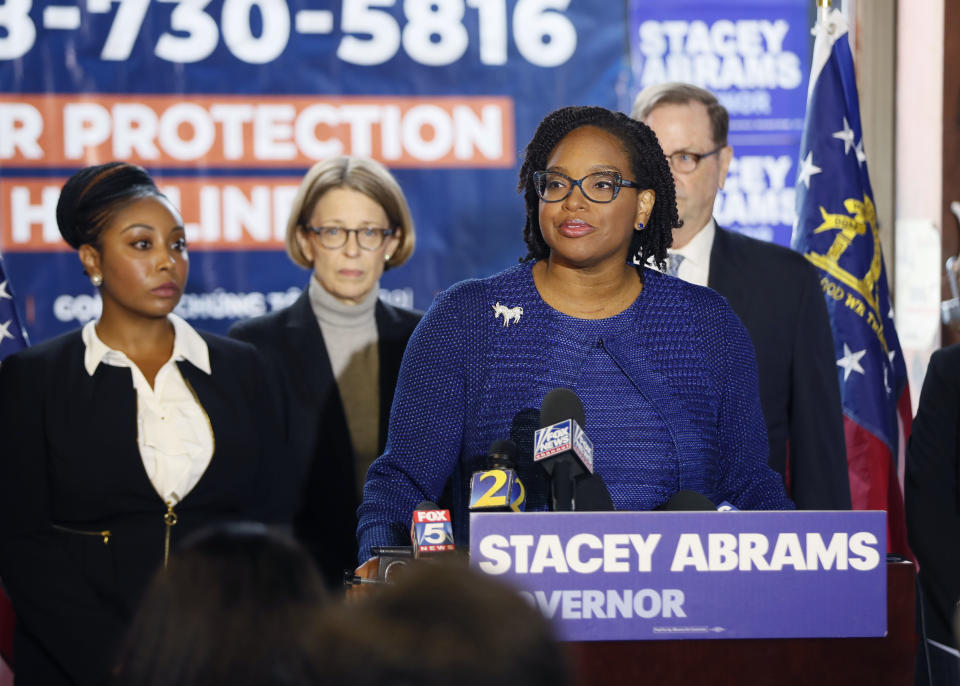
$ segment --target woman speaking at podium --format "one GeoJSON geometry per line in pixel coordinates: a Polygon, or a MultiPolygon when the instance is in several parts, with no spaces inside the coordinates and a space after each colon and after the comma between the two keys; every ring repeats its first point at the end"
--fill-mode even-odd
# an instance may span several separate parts
{"type": "Polygon", "coordinates": [[[181,217],[142,167],[115,162],[82,169],[64,184],[56,211],[62,237],[77,251],[85,272],[102,297],[102,313],[98,321],[8,357],[0,367],[0,574],[16,611],[15,658],[17,684],[105,684],[116,649],[150,577],[183,537],[208,524],[232,520],[278,521],[286,517],[285,469],[278,420],[262,392],[267,376],[256,349],[244,343],[198,332],[172,312],[183,291],[189,270],[185,234],[181,217]]]}
{"type": "MultiPolygon", "coordinates": [[[[508,437],[519,417],[537,407],[549,391],[560,386],[575,390],[584,403],[588,434],[594,443],[595,469],[605,481],[617,510],[650,510],[680,490],[695,490],[717,503],[726,500],[742,510],[791,508],[778,475],[767,466],[768,445],[759,400],[755,354],[745,329],[721,295],[642,266],[651,260],[663,268],[672,229],[678,225],[674,187],[669,166],[651,130],[626,116],[597,107],[567,107],[545,117],[527,146],[518,184],[526,203],[526,256],[521,264],[488,278],[460,282],[438,296],[412,336],[403,361],[391,416],[387,451],[370,467],[359,513],[360,562],[370,557],[372,545],[395,545],[408,539],[411,511],[422,500],[436,500],[452,475],[453,515],[457,544],[467,543],[466,484],[470,457],[485,454],[492,441],[508,437]]],[[[531,497],[527,507],[544,507],[531,497]]]]}

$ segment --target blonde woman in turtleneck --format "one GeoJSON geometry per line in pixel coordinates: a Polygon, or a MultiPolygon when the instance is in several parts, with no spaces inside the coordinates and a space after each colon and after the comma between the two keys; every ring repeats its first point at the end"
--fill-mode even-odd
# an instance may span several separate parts
{"type": "Polygon", "coordinates": [[[286,234],[287,251],[294,263],[313,271],[309,283],[297,301],[286,309],[234,325],[229,334],[256,345],[269,363],[286,425],[288,450],[300,467],[299,502],[294,521],[295,533],[313,554],[330,587],[342,586],[343,572],[356,566],[356,513],[368,467],[384,449],[388,416],[404,348],[421,314],[379,301],[379,280],[384,270],[402,265],[414,252],[415,232],[409,209],[399,185],[386,168],[369,158],[337,157],[312,166],[302,181],[292,207],[286,234]]]}

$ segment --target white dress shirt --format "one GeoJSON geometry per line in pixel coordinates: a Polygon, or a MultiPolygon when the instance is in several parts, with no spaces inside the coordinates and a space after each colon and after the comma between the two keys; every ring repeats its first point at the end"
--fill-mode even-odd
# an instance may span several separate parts
{"type": "Polygon", "coordinates": [[[207,345],[201,336],[185,321],[172,313],[168,317],[174,328],[175,338],[172,356],[158,371],[152,388],[138,367],[122,352],[110,348],[97,337],[94,320],[82,328],[82,338],[86,347],[84,361],[86,372],[92,376],[100,363],[130,369],[137,398],[137,422],[138,446],[145,470],[152,484],[166,504],[175,505],[196,485],[209,464],[214,448],[214,437],[209,418],[194,393],[181,374],[175,362],[185,360],[209,375],[211,370],[207,345]]]}
{"type": "Polygon", "coordinates": [[[684,257],[677,272],[677,277],[694,284],[704,286],[708,285],[710,258],[713,243],[716,232],[716,224],[712,217],[707,225],[701,230],[682,248],[668,250],[668,255],[680,254],[684,257]]]}

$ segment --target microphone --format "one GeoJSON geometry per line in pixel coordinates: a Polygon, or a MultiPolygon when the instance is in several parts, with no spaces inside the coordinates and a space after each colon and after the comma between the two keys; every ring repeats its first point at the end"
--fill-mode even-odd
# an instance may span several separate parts
{"type": "Polygon", "coordinates": [[[422,501],[413,512],[411,530],[411,535],[414,557],[418,559],[431,556],[443,552],[455,550],[452,524],[449,509],[440,509],[438,505],[429,501],[422,501]]]}
{"type": "MultiPolygon", "coordinates": [[[[391,582],[414,557],[414,549],[410,546],[372,546],[371,554],[379,559],[377,582],[382,583],[391,582]]],[[[370,583],[367,581],[360,581],[358,577],[351,575],[346,580],[348,584],[370,583]]]]}
{"type": "Polygon", "coordinates": [[[469,510],[489,512],[522,512],[525,508],[526,492],[523,484],[519,478],[515,467],[516,463],[517,448],[513,441],[507,439],[494,442],[488,452],[489,469],[474,472],[471,480],[469,510]]]}
{"type": "Polygon", "coordinates": [[[574,478],[586,473],[593,474],[593,444],[580,427],[585,423],[583,405],[576,393],[567,388],[556,388],[547,393],[541,405],[541,428],[535,432],[533,461],[541,464],[550,477],[552,494],[552,510],[557,511],[572,511],[574,498],[574,478]]]}
{"type": "Polygon", "coordinates": [[[513,416],[508,437],[517,445],[516,470],[519,478],[522,482],[526,492],[526,511],[549,510],[550,488],[547,472],[533,460],[534,437],[536,430],[541,426],[539,404],[536,408],[528,407],[520,410],[513,416]]]}
{"type": "Polygon", "coordinates": [[[576,479],[574,487],[574,511],[616,511],[613,502],[605,483],[599,474],[587,474],[576,479]]]}
{"type": "Polygon", "coordinates": [[[685,489],[679,491],[673,495],[664,503],[653,509],[656,511],[716,511],[717,507],[710,499],[695,491],[685,489]]]}

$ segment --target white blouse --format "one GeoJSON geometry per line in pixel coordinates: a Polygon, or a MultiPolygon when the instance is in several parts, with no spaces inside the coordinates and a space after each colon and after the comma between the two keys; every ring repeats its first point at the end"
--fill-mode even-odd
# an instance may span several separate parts
{"type": "Polygon", "coordinates": [[[181,374],[175,362],[185,360],[209,375],[211,371],[207,346],[202,338],[185,320],[171,313],[168,317],[174,328],[175,338],[172,356],[158,371],[152,388],[140,370],[124,353],[110,348],[98,338],[93,320],[82,328],[82,338],[86,347],[84,361],[86,372],[92,376],[100,363],[130,368],[137,399],[138,446],[146,473],[157,492],[167,505],[175,505],[196,485],[209,464],[214,450],[214,436],[209,419],[195,394],[181,374]]]}

